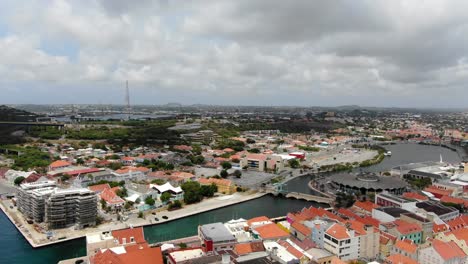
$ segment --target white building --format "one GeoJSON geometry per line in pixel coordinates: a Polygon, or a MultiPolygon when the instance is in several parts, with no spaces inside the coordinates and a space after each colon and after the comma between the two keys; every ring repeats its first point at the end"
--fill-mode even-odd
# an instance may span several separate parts
{"type": "Polygon", "coordinates": [[[329,227],[325,233],[324,238],[324,248],[335,255],[339,257],[340,259],[345,261],[358,259],[360,254],[359,239],[360,238],[355,235],[355,231],[347,228],[347,227],[341,224],[336,223],[329,227]]]}

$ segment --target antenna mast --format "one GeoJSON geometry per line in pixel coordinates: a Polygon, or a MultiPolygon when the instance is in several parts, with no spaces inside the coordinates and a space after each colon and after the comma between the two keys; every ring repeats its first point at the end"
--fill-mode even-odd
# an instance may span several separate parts
{"type": "Polygon", "coordinates": [[[126,102],[126,106],[127,120],[131,119],[130,118],[131,111],[130,100],[129,90],[128,83],[128,79],[126,82],[126,96],[125,98],[126,102]]]}

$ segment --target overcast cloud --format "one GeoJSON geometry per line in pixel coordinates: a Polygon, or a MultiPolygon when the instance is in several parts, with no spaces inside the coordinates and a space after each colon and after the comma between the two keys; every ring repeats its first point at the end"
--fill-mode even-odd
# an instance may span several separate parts
{"type": "Polygon", "coordinates": [[[169,102],[244,105],[335,105],[356,104],[374,106],[468,107],[468,1],[423,1],[371,0],[367,1],[345,0],[337,1],[285,0],[237,0],[233,1],[211,0],[188,1],[182,0],[131,1],[123,0],[83,0],[29,1],[1,0],[0,8],[0,103],[123,103],[125,79],[130,81],[132,103],[149,104],[161,104],[169,102]]]}

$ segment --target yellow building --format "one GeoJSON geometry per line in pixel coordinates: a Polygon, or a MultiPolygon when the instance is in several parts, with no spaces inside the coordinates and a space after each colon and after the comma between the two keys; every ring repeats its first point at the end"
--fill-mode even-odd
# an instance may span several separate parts
{"type": "Polygon", "coordinates": [[[232,181],[224,179],[208,178],[209,179],[203,178],[199,179],[199,181],[200,185],[208,185],[215,184],[218,188],[218,192],[226,194],[231,194],[235,192],[236,192],[236,187],[232,181]]]}

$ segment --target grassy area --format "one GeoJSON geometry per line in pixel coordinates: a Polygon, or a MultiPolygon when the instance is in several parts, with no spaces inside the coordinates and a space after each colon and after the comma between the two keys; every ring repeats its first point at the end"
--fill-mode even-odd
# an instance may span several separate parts
{"type": "Polygon", "coordinates": [[[35,147],[5,146],[1,146],[2,149],[6,149],[16,151],[20,154],[16,155],[6,155],[15,161],[14,166],[13,164],[12,169],[21,170],[26,170],[38,168],[44,168],[48,166],[51,162],[49,154],[42,151],[35,147]]]}

